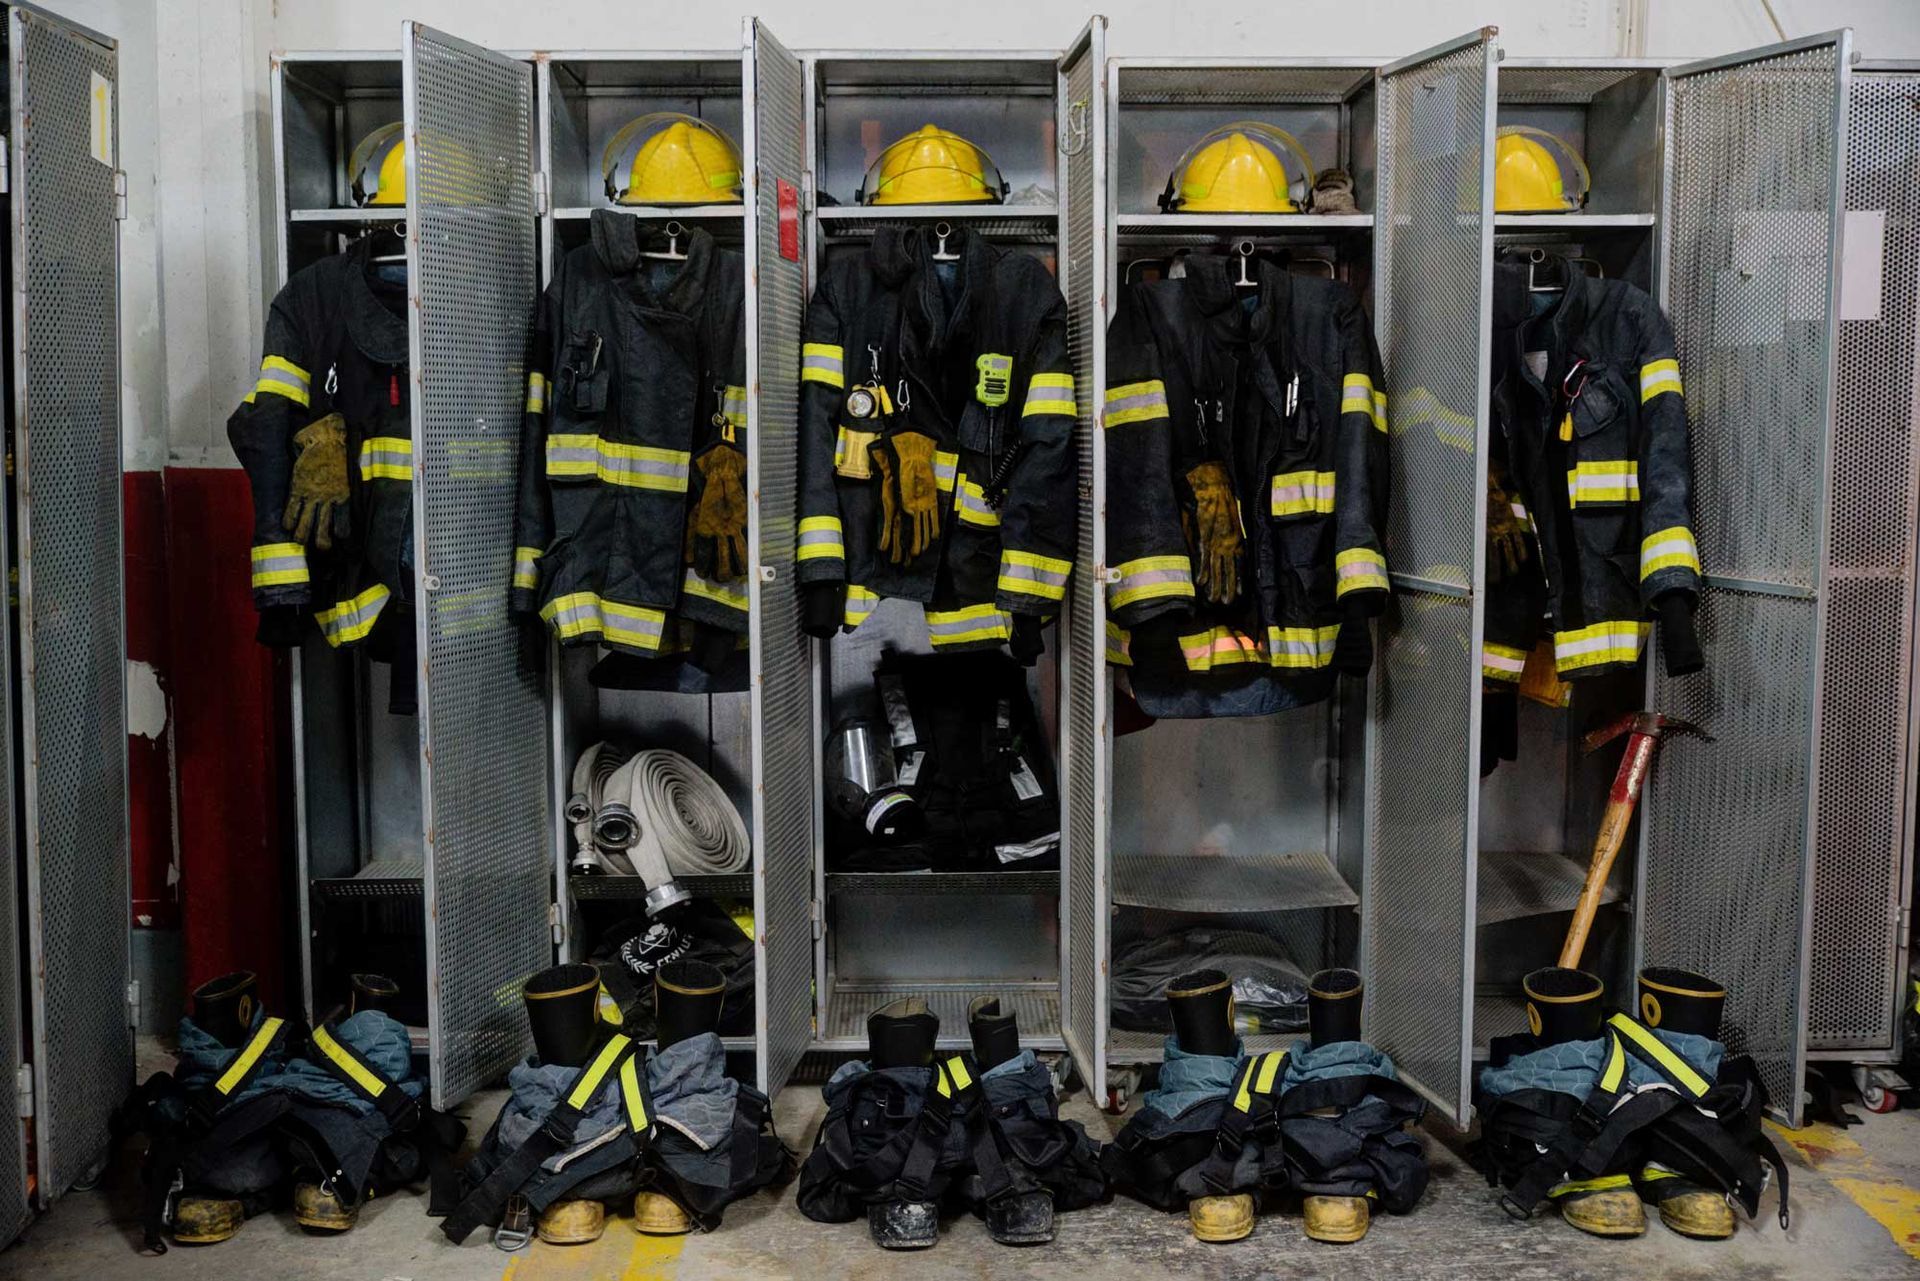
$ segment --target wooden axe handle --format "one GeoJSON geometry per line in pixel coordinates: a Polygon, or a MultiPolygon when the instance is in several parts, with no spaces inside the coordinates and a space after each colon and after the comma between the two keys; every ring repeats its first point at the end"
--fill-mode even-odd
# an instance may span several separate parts
{"type": "Polygon", "coordinates": [[[1585,881],[1557,964],[1577,970],[1602,897],[1616,859],[1624,842],[1658,742],[1657,734],[1634,732],[1630,737],[1615,777],[1593,848],[1585,881]]]}

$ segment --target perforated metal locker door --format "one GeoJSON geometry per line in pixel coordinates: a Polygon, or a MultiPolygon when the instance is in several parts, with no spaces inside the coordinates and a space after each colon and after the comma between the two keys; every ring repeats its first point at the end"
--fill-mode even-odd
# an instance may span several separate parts
{"type": "Polygon", "coordinates": [[[109,1113],[124,1098],[132,1080],[122,605],[115,113],[117,58],[111,41],[17,6],[9,18],[15,324],[12,378],[16,482],[14,545],[19,555],[19,759],[23,769],[21,833],[25,853],[38,1199],[44,1205],[83,1177],[107,1154],[109,1113]]]}
{"type": "Polygon", "coordinates": [[[1111,903],[1108,886],[1109,680],[1105,662],[1104,521],[1096,517],[1096,497],[1105,494],[1105,455],[1095,416],[1104,396],[1109,242],[1106,165],[1108,134],[1106,18],[1095,16],[1060,60],[1059,122],[1065,239],[1059,280],[1068,306],[1070,349],[1077,376],[1075,440],[1083,492],[1078,515],[1075,565],[1067,607],[1060,622],[1062,697],[1061,765],[1064,802],[1062,835],[1061,964],[1064,1036],[1071,1056],[1096,1099],[1104,1099],[1108,1026],[1108,932],[1111,903]]]}
{"type": "Polygon", "coordinates": [[[534,117],[531,67],[409,21],[402,36],[413,398],[415,616],[420,663],[419,720],[433,1100],[446,1108],[502,1074],[524,1053],[529,1038],[518,992],[526,976],[552,962],[547,910],[552,890],[545,712],[540,683],[518,667],[516,629],[507,612],[516,475],[525,391],[525,350],[536,294],[532,157],[534,117]]]}
{"type": "Polygon", "coordinates": [[[796,568],[800,336],[809,286],[799,200],[804,181],[807,119],[803,66],[755,18],[744,20],[743,158],[749,185],[746,201],[748,417],[749,536],[755,573],[750,575],[751,708],[756,959],[757,1074],[760,1087],[771,1094],[785,1083],[813,1038],[813,944],[811,920],[818,727],[807,637],[800,629],[796,568]]]}
{"type": "Polygon", "coordinates": [[[1660,292],[1673,326],[1688,408],[1694,475],[1694,527],[1706,575],[1697,620],[1708,663],[1700,675],[1669,681],[1656,658],[1650,665],[1651,706],[1706,725],[1716,742],[1680,741],[1663,753],[1642,805],[1643,857],[1637,912],[1639,962],[1695,969],[1728,983],[1723,1035],[1733,1052],[1753,1055],[1775,1106],[1798,1120],[1806,1050],[1807,954],[1813,838],[1822,808],[1818,745],[1830,575],[1829,524],[1839,261],[1845,196],[1850,33],[1839,32],[1669,70],[1660,292]]]}
{"type": "Polygon", "coordinates": [[[1497,52],[1490,27],[1391,65],[1380,71],[1375,308],[1388,381],[1392,497],[1385,550],[1394,590],[1372,679],[1367,737],[1366,872],[1362,925],[1369,1037],[1391,1053],[1403,1076],[1463,1125],[1470,1110],[1478,824],[1479,644],[1482,610],[1492,233],[1492,156],[1497,52]]]}

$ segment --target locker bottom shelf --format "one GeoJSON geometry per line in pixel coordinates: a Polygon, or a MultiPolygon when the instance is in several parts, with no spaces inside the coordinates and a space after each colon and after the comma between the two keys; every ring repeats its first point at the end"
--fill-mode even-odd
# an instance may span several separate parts
{"type": "MultiPolygon", "coordinates": [[[[1588,863],[1560,853],[1482,850],[1479,856],[1478,923],[1482,925],[1571,910],[1577,905],[1584,883],[1588,863]]],[[[1621,896],[1619,875],[1608,883],[1600,900],[1602,904],[1617,902],[1621,896]]]]}
{"type": "MultiPolygon", "coordinates": [[[[1112,1029],[1109,1036],[1108,1059],[1110,1063],[1120,1065],[1158,1064],[1164,1060],[1164,1034],[1112,1029]]],[[[1243,1039],[1245,1051],[1250,1054],[1290,1048],[1294,1042],[1304,1038],[1304,1031],[1296,1032],[1246,1035],[1243,1039]]]]}
{"type": "Polygon", "coordinates": [[[1358,904],[1358,896],[1323,852],[1237,856],[1193,854],[1117,854],[1113,859],[1113,898],[1116,903],[1159,909],[1199,912],[1243,912],[1317,909],[1358,904]]]}
{"type": "Polygon", "coordinates": [[[1061,1032],[1059,990],[1053,985],[988,983],[943,986],[902,983],[839,984],[831,992],[814,1049],[863,1052],[867,1047],[866,1019],[873,1010],[904,996],[922,996],[940,1022],[939,1049],[968,1049],[967,1006],[977,996],[996,996],[1016,1014],[1023,1047],[1049,1052],[1066,1048],[1061,1032]]]}

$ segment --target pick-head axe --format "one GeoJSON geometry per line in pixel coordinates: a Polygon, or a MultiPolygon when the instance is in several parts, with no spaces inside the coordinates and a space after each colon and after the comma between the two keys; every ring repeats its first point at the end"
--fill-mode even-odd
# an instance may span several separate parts
{"type": "Polygon", "coordinates": [[[1558,962],[1559,966],[1577,970],[1603,893],[1624,840],[1661,739],[1681,733],[1712,741],[1712,736],[1695,724],[1655,712],[1644,711],[1630,714],[1584,736],[1583,749],[1590,754],[1625,733],[1629,738],[1611,788],[1593,849],[1587,874],[1558,962]]]}

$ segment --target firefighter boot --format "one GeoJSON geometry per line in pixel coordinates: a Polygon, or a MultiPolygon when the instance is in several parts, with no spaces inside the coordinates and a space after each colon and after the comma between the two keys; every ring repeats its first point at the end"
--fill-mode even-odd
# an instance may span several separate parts
{"type": "Polygon", "coordinates": [[[228,1240],[239,1231],[246,1217],[244,1204],[240,1199],[181,1196],[175,1207],[171,1227],[173,1239],[180,1244],[213,1244],[228,1240]]]}
{"type": "MultiPolygon", "coordinates": [[[[1640,1020],[1651,1028],[1718,1039],[1726,994],[1724,985],[1702,974],[1669,967],[1646,967],[1637,975],[1637,1010],[1640,1020]]],[[[1656,1204],[1661,1222],[1672,1231],[1699,1240],[1722,1240],[1731,1236],[1736,1226],[1732,1207],[1723,1194],[1686,1179],[1658,1165],[1647,1166],[1638,1182],[1643,1198],[1656,1204]]]]}
{"type": "MultiPolygon", "coordinates": [[[[542,1063],[583,1068],[599,1042],[601,1029],[598,1016],[599,972],[592,964],[575,963],[550,967],[531,976],[523,987],[523,997],[538,1059],[542,1063]]],[[[541,1212],[534,1227],[540,1239],[551,1244],[584,1244],[598,1239],[604,1231],[605,1207],[599,1200],[565,1199],[553,1203],[541,1212]]]]}
{"type": "MultiPolygon", "coordinates": [[[[1332,1044],[1361,1040],[1362,977],[1351,969],[1326,969],[1313,974],[1308,990],[1310,1041],[1315,1049],[1332,1044]]],[[[1370,1225],[1370,1206],[1365,1196],[1306,1195],[1303,1200],[1303,1230],[1310,1239],[1330,1243],[1352,1243],[1364,1237],[1370,1225]]]]}
{"type": "MultiPolygon", "coordinates": [[[[928,1066],[932,1063],[938,1032],[938,1020],[922,998],[906,996],[875,1011],[868,1019],[870,1063],[873,1069],[928,1066]]],[[[871,1204],[868,1209],[869,1230],[876,1244],[888,1250],[926,1249],[938,1242],[938,1206],[930,1201],[893,1200],[871,1204]]]]}
{"type": "MultiPolygon", "coordinates": [[[[192,992],[192,1017],[195,1024],[225,1047],[237,1049],[245,1043],[251,1031],[257,1006],[257,978],[254,972],[242,970],[212,979],[192,992]]],[[[175,1206],[172,1219],[173,1240],[185,1244],[211,1244],[228,1240],[238,1232],[246,1217],[245,1203],[237,1198],[181,1195],[175,1206]]]]}
{"type": "Polygon", "coordinates": [[[1559,1206],[1563,1219],[1570,1225],[1588,1234],[1604,1237],[1637,1237],[1644,1234],[1646,1226],[1645,1213],[1628,1175],[1609,1175],[1594,1179],[1565,1184],[1549,1192],[1549,1198],[1559,1206]]]}
{"type": "MultiPolygon", "coordinates": [[[[1206,969],[1177,976],[1169,986],[1167,995],[1175,1042],[1188,1054],[1232,1056],[1238,1047],[1231,979],[1220,970],[1206,969]]],[[[1256,1214],[1253,1195],[1243,1193],[1234,1195],[1198,1197],[1189,1202],[1189,1221],[1196,1240],[1221,1243],[1241,1240],[1251,1234],[1256,1214]]]]}
{"type": "Polygon", "coordinates": [[[351,992],[349,1013],[358,1013],[364,1010],[376,1010],[391,1014],[393,1000],[399,995],[399,986],[394,980],[377,974],[356,973],[350,976],[351,992]]]}
{"type": "Polygon", "coordinates": [[[654,986],[657,1044],[660,1051],[695,1036],[716,1031],[719,1025],[725,989],[725,976],[717,967],[703,962],[683,959],[663,962],[656,968],[654,986]]]}
{"type": "Polygon", "coordinates": [[[346,1206],[328,1183],[299,1182],[294,1187],[294,1209],[296,1221],[301,1227],[318,1232],[344,1232],[352,1228],[357,1220],[358,1206],[346,1206]]]}
{"type": "MultiPolygon", "coordinates": [[[[986,1204],[985,1221],[992,1239],[1003,1245],[1045,1244],[1054,1238],[1053,1195],[1042,1189],[1012,1192],[986,1204]]],[[[1021,1050],[1015,1013],[1003,1010],[999,997],[978,997],[969,1005],[969,1031],[977,1068],[983,1074],[1018,1057],[1021,1050]]]]}
{"type": "Polygon", "coordinates": [[[586,1244],[598,1240],[603,1233],[605,1224],[605,1205],[598,1200],[574,1198],[557,1201],[541,1212],[538,1218],[536,1230],[540,1240],[554,1245],[586,1244]]]}

